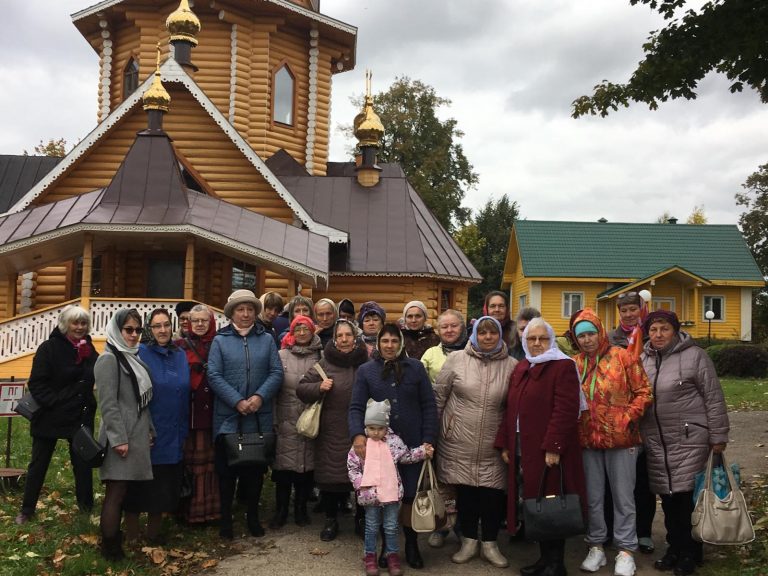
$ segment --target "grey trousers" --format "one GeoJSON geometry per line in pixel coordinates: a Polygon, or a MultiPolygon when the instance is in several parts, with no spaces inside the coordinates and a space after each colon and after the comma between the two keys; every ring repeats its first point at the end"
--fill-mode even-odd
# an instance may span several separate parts
{"type": "Polygon", "coordinates": [[[620,549],[634,551],[638,548],[634,494],[636,475],[636,462],[638,455],[638,446],[629,448],[603,449],[582,449],[588,501],[588,522],[587,541],[590,546],[600,546],[607,538],[607,529],[604,516],[605,479],[607,474],[613,500],[613,511],[614,525],[613,532],[614,544],[620,549]]]}

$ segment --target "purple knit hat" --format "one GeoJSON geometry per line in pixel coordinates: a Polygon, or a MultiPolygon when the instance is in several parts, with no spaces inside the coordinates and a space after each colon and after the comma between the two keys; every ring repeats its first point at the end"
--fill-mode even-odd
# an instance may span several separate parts
{"type": "Polygon", "coordinates": [[[386,312],[377,302],[373,301],[367,301],[361,305],[358,317],[358,324],[362,329],[364,317],[372,313],[378,315],[381,319],[383,324],[386,320],[386,312]]]}
{"type": "Polygon", "coordinates": [[[650,328],[653,323],[659,321],[665,321],[672,325],[676,333],[679,332],[681,325],[676,313],[671,311],[659,309],[650,313],[647,317],[643,324],[643,333],[647,336],[650,328]]]}

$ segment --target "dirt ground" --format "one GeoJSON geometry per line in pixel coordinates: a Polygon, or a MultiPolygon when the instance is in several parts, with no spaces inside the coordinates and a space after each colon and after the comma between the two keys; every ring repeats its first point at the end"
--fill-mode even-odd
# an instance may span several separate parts
{"type": "MultiPolygon", "coordinates": [[[[283,530],[271,531],[262,539],[246,538],[236,541],[243,551],[219,563],[215,570],[204,573],[220,576],[269,575],[356,576],[362,574],[362,541],[354,535],[351,516],[341,517],[341,529],[338,539],[327,544],[318,539],[323,517],[314,514],[312,527],[300,528],[289,524],[283,530]]],[[[426,566],[423,570],[412,570],[403,563],[407,574],[471,575],[516,574],[519,568],[537,559],[538,546],[530,543],[510,543],[506,534],[502,533],[499,538],[500,548],[510,561],[510,568],[505,570],[498,569],[477,558],[464,565],[453,564],[449,557],[459,546],[452,534],[443,549],[432,549],[427,545],[426,535],[420,536],[420,547],[426,566]]],[[[768,412],[730,412],[731,434],[727,452],[730,462],[739,462],[743,479],[749,479],[752,475],[765,474],[768,469],[768,412]]],[[[664,552],[663,513],[658,508],[654,528],[655,553],[651,555],[636,554],[637,576],[659,575],[651,566],[664,552]]],[[[579,574],[579,567],[585,552],[582,538],[573,538],[568,541],[566,551],[566,564],[570,574],[579,574]]],[[[607,550],[609,564],[597,574],[612,574],[615,551],[607,550]]]]}

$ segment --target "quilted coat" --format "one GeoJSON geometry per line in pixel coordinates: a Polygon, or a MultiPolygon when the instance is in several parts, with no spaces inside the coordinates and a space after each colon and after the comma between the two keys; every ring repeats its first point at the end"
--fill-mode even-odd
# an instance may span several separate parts
{"type": "Polygon", "coordinates": [[[655,351],[650,343],[646,343],[641,359],[649,378],[653,384],[654,403],[646,412],[641,421],[641,431],[646,450],[650,485],[654,493],[663,494],[693,491],[695,474],[704,468],[708,457],[710,445],[728,442],[729,422],[723,392],[711,360],[705,351],[700,348],[686,332],[680,331],[679,341],[666,352],[655,351]]]}
{"type": "Polygon", "coordinates": [[[507,468],[494,446],[495,439],[505,411],[510,376],[517,363],[508,353],[506,345],[490,357],[478,353],[469,342],[464,350],[449,354],[435,382],[435,393],[440,420],[440,435],[437,448],[437,477],[442,483],[494,488],[504,490],[507,486],[507,468]]]}

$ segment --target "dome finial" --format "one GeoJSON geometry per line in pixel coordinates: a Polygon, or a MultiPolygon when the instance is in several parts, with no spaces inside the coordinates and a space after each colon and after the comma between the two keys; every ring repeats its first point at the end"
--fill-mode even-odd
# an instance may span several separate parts
{"type": "Polygon", "coordinates": [[[170,34],[170,41],[184,41],[188,42],[193,46],[197,46],[198,42],[196,37],[202,27],[198,18],[190,8],[188,0],[181,0],[178,8],[167,17],[166,26],[170,34]]]}
{"type": "Polygon", "coordinates": [[[363,110],[355,118],[353,123],[354,129],[354,135],[358,139],[360,147],[371,147],[380,148],[382,138],[385,131],[384,127],[379,117],[375,112],[373,108],[373,98],[371,88],[371,84],[372,74],[370,70],[366,70],[366,92],[363,110]]]}
{"type": "Polygon", "coordinates": [[[169,94],[164,87],[161,81],[160,63],[161,51],[159,42],[157,48],[157,62],[153,82],[143,95],[143,107],[144,111],[157,110],[164,112],[168,112],[171,99],[169,94]]]}

